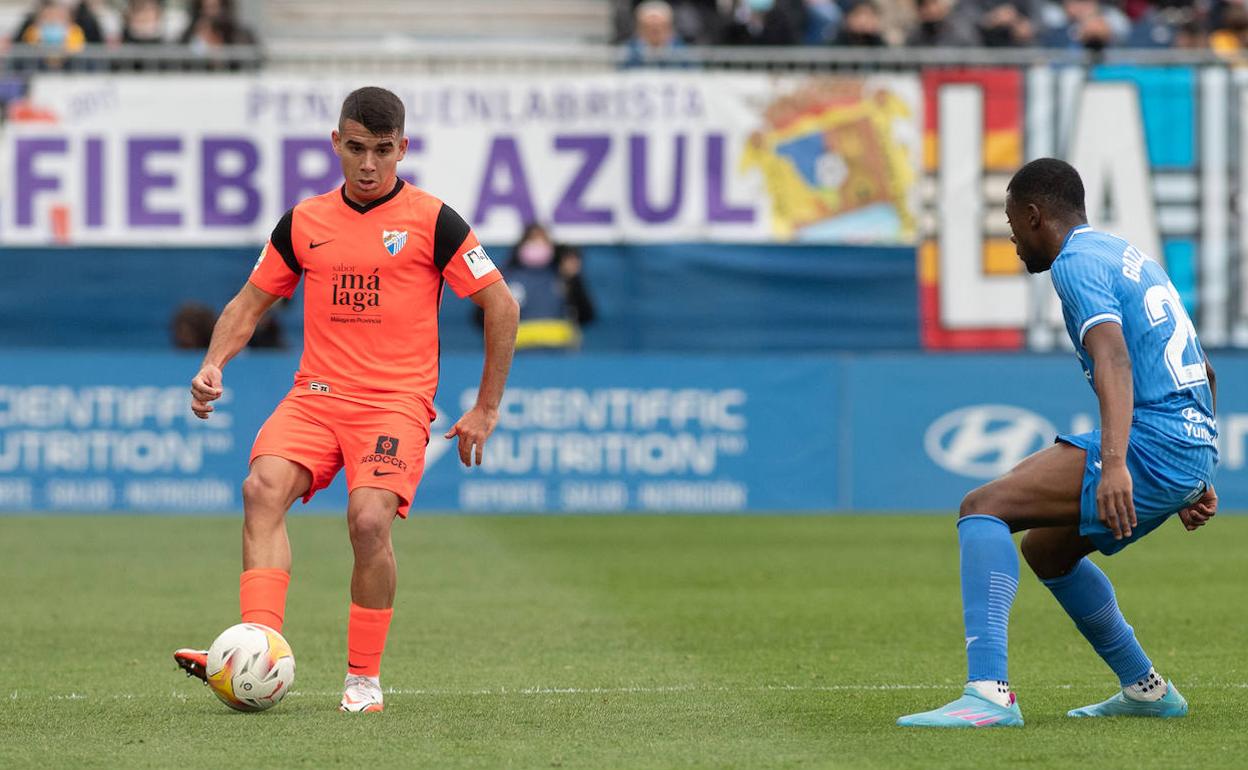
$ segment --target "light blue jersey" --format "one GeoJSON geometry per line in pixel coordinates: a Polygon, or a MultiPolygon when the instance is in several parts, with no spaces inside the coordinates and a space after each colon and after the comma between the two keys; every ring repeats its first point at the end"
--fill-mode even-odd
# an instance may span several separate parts
{"type": "Polygon", "coordinates": [[[1066,326],[1088,381],[1093,384],[1094,363],[1083,343],[1088,330],[1107,322],[1120,324],[1132,364],[1134,408],[1127,462],[1133,478],[1135,502],[1140,523],[1130,539],[1114,542],[1096,516],[1096,487],[1100,474],[1100,432],[1059,436],[1059,440],[1085,449],[1088,454],[1084,483],[1081,533],[1089,535],[1103,552],[1111,553],[1149,532],[1175,511],[1194,500],[1212,480],[1217,461],[1217,430],[1203,353],[1193,325],[1177,293],[1162,267],[1125,241],[1083,225],[1072,229],[1052,267],[1052,279],[1062,304],[1066,326]]]}
{"type": "Polygon", "coordinates": [[[1214,448],[1217,434],[1212,395],[1204,362],[1205,358],[1194,327],[1176,291],[1162,267],[1120,238],[1082,226],[1072,230],[1052,267],[1052,280],[1062,303],[1065,324],[1089,382],[1093,382],[1094,364],[1082,341],[1089,330],[1099,324],[1112,321],[1121,325],[1132,365],[1134,392],[1134,424],[1160,431],[1166,442],[1177,448],[1214,448]]]}

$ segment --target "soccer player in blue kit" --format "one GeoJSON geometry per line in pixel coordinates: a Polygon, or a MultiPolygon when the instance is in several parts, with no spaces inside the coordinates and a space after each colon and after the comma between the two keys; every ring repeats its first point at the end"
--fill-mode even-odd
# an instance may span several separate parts
{"type": "Polygon", "coordinates": [[[1203,525],[1216,511],[1217,499],[1212,483],[1217,462],[1214,375],[1183,305],[1162,267],[1122,239],[1095,230],[1086,223],[1083,183],[1075,169],[1063,161],[1046,158],[1029,162],[1014,175],[1007,190],[1006,212],[1018,255],[1031,274],[1051,270],[1070,338],[1099,402],[1101,429],[1080,435],[1059,435],[1054,445],[1023,460],[1007,474],[969,493],[962,501],[958,523],[968,680],[962,697],[936,710],[900,717],[898,725],[922,727],[973,727],[1022,726],[1023,720],[1007,674],[1007,625],[1018,582],[1019,566],[1011,532],[1026,531],[1020,548],[1033,573],[1047,586],[1087,640],[1118,677],[1122,689],[1106,701],[1069,711],[1071,717],[1137,716],[1182,717],[1188,705],[1175,686],[1157,673],[1119,608],[1109,579],[1087,556],[1095,550],[1110,556],[1152,531],[1176,512],[1189,532],[1203,525]]]}

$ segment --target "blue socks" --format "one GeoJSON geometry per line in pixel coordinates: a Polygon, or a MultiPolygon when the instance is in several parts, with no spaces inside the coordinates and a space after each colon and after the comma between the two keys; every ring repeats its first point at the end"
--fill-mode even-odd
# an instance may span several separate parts
{"type": "Polygon", "coordinates": [[[1075,623],[1078,629],[1116,674],[1124,688],[1147,677],[1153,665],[1137,641],[1132,627],[1128,625],[1117,604],[1112,585],[1104,573],[1088,559],[1084,557],[1069,574],[1059,578],[1042,580],[1075,623]]]}
{"type": "Polygon", "coordinates": [[[988,680],[1008,682],[1007,654],[1009,613],[1018,587],[1019,563],[1014,543],[1007,524],[994,516],[973,515],[960,518],[957,525],[960,545],[961,575],[969,682],[988,680]]]}
{"type": "MultiPolygon", "coordinates": [[[[959,518],[958,527],[961,557],[961,578],[968,665],[968,681],[1008,682],[1008,618],[1018,585],[1019,565],[1017,553],[1008,526],[993,516],[973,515],[959,518]]],[[[1152,669],[1152,664],[1119,609],[1111,583],[1095,564],[1085,558],[1066,576],[1042,581],[1073,620],[1079,630],[1116,674],[1124,687],[1145,679],[1152,669]]]]}

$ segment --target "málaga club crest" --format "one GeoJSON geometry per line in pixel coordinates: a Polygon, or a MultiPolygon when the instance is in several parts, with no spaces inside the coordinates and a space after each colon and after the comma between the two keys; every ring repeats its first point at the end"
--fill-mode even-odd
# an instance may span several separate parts
{"type": "Polygon", "coordinates": [[[394,256],[403,249],[406,243],[408,235],[408,231],[383,231],[382,236],[383,244],[389,254],[394,256]]]}

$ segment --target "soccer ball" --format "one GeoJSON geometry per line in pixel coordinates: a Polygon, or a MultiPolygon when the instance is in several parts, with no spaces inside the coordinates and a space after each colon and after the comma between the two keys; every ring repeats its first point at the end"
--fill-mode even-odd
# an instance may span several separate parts
{"type": "Polygon", "coordinates": [[[209,649],[207,657],[207,682],[220,700],[233,709],[246,712],[262,711],[276,705],[286,694],[294,682],[295,662],[291,648],[281,634],[265,625],[252,623],[241,623],[227,629],[218,636],[209,649]]]}

